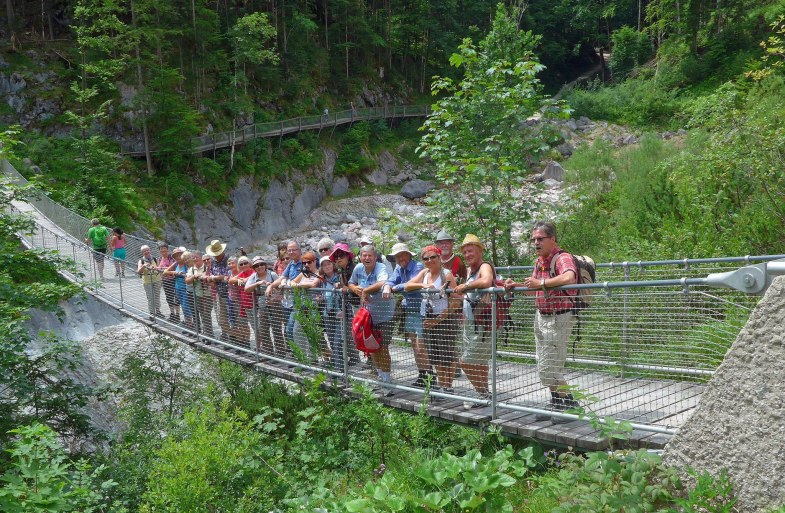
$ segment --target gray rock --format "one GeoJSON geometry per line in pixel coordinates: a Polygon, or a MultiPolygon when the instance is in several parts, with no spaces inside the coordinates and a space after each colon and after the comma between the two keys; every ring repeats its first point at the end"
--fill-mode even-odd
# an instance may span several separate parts
{"type": "Polygon", "coordinates": [[[379,167],[387,176],[392,176],[398,173],[399,167],[397,159],[388,151],[384,149],[379,155],[378,159],[377,159],[379,167]]]}
{"type": "Polygon", "coordinates": [[[544,170],[542,176],[542,180],[554,180],[558,182],[563,181],[565,172],[562,166],[558,162],[550,161],[544,170]]]}
{"type": "Polygon", "coordinates": [[[578,126],[575,120],[571,119],[565,123],[568,128],[574,131],[577,130],[578,126]]]}
{"type": "Polygon", "coordinates": [[[638,139],[635,135],[631,134],[624,136],[622,143],[624,145],[629,145],[636,144],[638,143],[638,139]]]}
{"type": "Polygon", "coordinates": [[[347,193],[349,189],[349,180],[345,177],[337,177],[333,182],[331,188],[330,194],[333,196],[339,196],[347,193]]]}
{"type": "Polygon", "coordinates": [[[21,74],[15,72],[8,76],[4,74],[0,74],[0,94],[4,94],[13,95],[19,92],[27,86],[26,82],[21,74]]]}
{"type": "Polygon", "coordinates": [[[666,131],[662,133],[662,138],[666,140],[672,139],[674,135],[673,133],[669,131],[666,131]]]}
{"type": "Polygon", "coordinates": [[[12,110],[18,115],[20,115],[24,112],[25,101],[23,97],[14,95],[9,95],[7,99],[7,103],[12,110]]]}
{"type": "Polygon", "coordinates": [[[388,181],[388,176],[381,168],[375,168],[370,174],[366,176],[367,180],[372,184],[381,186],[383,185],[387,185],[388,181]]]}
{"type": "Polygon", "coordinates": [[[550,188],[556,188],[560,187],[561,183],[561,182],[554,179],[545,179],[541,182],[545,187],[550,188]]]}
{"type": "Polygon", "coordinates": [[[785,277],[777,277],[754,310],[709,383],[696,410],[667,445],[663,457],[666,464],[680,469],[684,477],[688,477],[684,471],[688,467],[717,476],[726,467],[739,501],[736,506],[739,511],[752,512],[771,511],[785,503],[785,459],[781,450],[785,445],[785,403],[782,391],[782,377],[785,371],[785,277]]]}
{"type": "Polygon", "coordinates": [[[415,179],[405,184],[401,190],[401,195],[409,199],[414,199],[424,197],[429,191],[433,189],[434,185],[431,181],[427,181],[419,179],[415,179]]]}
{"type": "Polygon", "coordinates": [[[348,237],[346,233],[342,231],[335,231],[331,233],[330,234],[330,238],[337,243],[338,242],[346,242],[348,241],[348,237]]]}
{"type": "Polygon", "coordinates": [[[573,153],[575,149],[573,145],[569,142],[565,142],[557,146],[556,149],[558,151],[564,156],[571,156],[573,153]]]}
{"type": "Polygon", "coordinates": [[[681,136],[687,135],[687,130],[681,128],[677,130],[676,135],[681,136]]]}

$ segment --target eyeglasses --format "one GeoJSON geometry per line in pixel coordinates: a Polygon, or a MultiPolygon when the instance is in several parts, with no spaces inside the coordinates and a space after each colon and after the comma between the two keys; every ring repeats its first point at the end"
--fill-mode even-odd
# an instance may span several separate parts
{"type": "Polygon", "coordinates": [[[315,262],[315,260],[302,260],[302,263],[305,264],[310,264],[315,262]]]}
{"type": "Polygon", "coordinates": [[[325,253],[330,251],[330,248],[320,248],[319,251],[321,253],[325,253]]]}
{"type": "Polygon", "coordinates": [[[429,257],[424,257],[422,258],[423,262],[429,262],[435,259],[439,258],[439,256],[438,255],[434,255],[429,257]]]}
{"type": "Polygon", "coordinates": [[[543,241],[544,240],[552,238],[552,236],[547,236],[549,237],[538,237],[532,238],[530,239],[530,243],[534,244],[535,243],[539,243],[543,241]]]}
{"type": "Polygon", "coordinates": [[[339,258],[348,257],[348,254],[346,253],[338,252],[340,253],[335,253],[335,258],[339,258]]]}
{"type": "Polygon", "coordinates": [[[250,264],[246,262],[241,262],[243,263],[239,263],[238,266],[247,266],[250,264]]]}
{"type": "Polygon", "coordinates": [[[295,253],[299,251],[299,249],[287,249],[287,253],[295,253]]]}
{"type": "Polygon", "coordinates": [[[254,264],[252,267],[255,269],[261,267],[266,266],[266,264],[254,264]]]}

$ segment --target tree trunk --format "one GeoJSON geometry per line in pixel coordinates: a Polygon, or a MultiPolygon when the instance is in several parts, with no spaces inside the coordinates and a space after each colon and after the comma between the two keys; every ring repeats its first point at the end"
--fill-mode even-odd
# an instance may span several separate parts
{"type": "MultiPolygon", "coordinates": [[[[146,161],[147,173],[150,178],[154,175],[154,170],[153,168],[149,142],[149,136],[146,121],[146,110],[144,102],[143,100],[141,106],[142,111],[141,115],[142,123],[144,148],[146,161]]],[[[141,61],[139,46],[138,41],[134,46],[136,61],[137,82],[139,90],[137,94],[141,95],[144,89],[143,83],[141,61]]],[[[132,25],[136,30],[135,5],[133,0],[131,3],[131,9],[132,25]]]]}
{"type": "Polygon", "coordinates": [[[12,50],[15,51],[18,49],[18,39],[16,31],[16,20],[14,8],[13,4],[13,0],[6,0],[6,15],[9,34],[11,45],[12,50]]]}

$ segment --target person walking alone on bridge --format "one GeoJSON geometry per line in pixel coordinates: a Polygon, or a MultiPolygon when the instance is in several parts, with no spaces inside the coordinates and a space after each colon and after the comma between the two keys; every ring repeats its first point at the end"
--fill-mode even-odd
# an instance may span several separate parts
{"type": "MultiPolygon", "coordinates": [[[[534,325],[538,373],[542,384],[549,388],[551,397],[549,407],[557,412],[580,406],[570,393],[563,391],[568,384],[564,376],[564,369],[569,338],[576,320],[573,310],[571,295],[575,295],[576,290],[549,290],[553,288],[577,283],[578,272],[572,255],[560,249],[557,242],[556,226],[550,222],[539,221],[532,228],[530,242],[538,256],[531,276],[526,278],[523,283],[516,283],[511,279],[505,280],[505,288],[525,287],[532,290],[524,291],[526,295],[534,295],[536,311],[534,325]],[[553,258],[555,260],[555,275],[551,276],[550,272],[553,258]]],[[[553,422],[562,422],[567,420],[542,414],[536,420],[546,420],[550,418],[553,422]]]]}
{"type": "Polygon", "coordinates": [[[92,246],[93,254],[93,258],[97,269],[98,277],[102,282],[104,279],[104,261],[108,246],[108,239],[112,232],[109,228],[101,225],[99,219],[95,218],[91,220],[91,227],[88,231],[84,241],[92,246]]]}
{"type": "Polygon", "coordinates": [[[113,250],[113,255],[115,270],[115,277],[119,277],[120,275],[125,276],[126,242],[126,237],[123,231],[120,227],[114,227],[111,240],[111,246],[113,250]]]}

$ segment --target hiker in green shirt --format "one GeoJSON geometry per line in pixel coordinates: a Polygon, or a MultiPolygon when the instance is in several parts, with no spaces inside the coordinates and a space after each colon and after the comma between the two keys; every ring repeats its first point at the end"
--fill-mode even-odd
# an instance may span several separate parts
{"type": "Polygon", "coordinates": [[[101,225],[98,219],[94,218],[91,223],[92,225],[88,231],[85,239],[85,243],[92,244],[93,256],[98,272],[101,281],[104,279],[103,273],[104,269],[104,258],[107,251],[108,243],[108,238],[111,233],[110,229],[101,225]]]}

